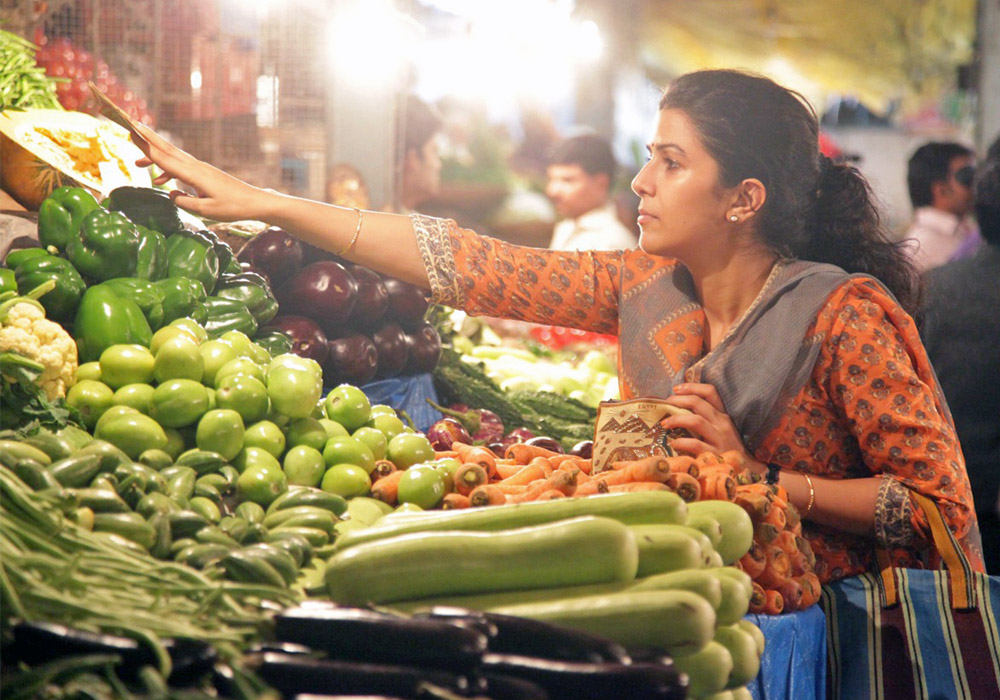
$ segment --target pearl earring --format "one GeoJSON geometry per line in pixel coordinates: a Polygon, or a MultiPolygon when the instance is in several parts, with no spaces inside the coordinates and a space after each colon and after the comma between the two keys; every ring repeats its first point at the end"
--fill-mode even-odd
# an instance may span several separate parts
{"type": "Polygon", "coordinates": [[[729,216],[729,220],[734,223],[738,222],[740,220],[739,219],[738,215],[734,214],[729,216]]]}

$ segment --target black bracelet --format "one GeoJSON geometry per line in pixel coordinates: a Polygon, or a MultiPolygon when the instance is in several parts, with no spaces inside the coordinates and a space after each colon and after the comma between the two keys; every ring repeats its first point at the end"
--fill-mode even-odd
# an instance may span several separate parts
{"type": "Polygon", "coordinates": [[[769,485],[776,485],[779,479],[779,475],[781,468],[778,464],[772,463],[767,463],[767,471],[765,479],[765,483],[769,485]]]}

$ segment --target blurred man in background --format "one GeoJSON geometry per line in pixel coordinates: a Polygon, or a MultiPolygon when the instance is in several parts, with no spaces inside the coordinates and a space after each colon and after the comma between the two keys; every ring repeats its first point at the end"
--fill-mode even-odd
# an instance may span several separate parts
{"type": "Polygon", "coordinates": [[[978,231],[969,216],[973,203],[972,181],[975,173],[975,155],[973,151],[957,143],[945,142],[930,142],[917,149],[909,160],[907,180],[911,202],[914,208],[914,219],[904,238],[911,239],[910,248],[914,262],[920,271],[925,271],[966,256],[975,250],[979,241],[978,231]]]}
{"type": "Polygon", "coordinates": [[[435,108],[416,97],[411,95],[406,98],[403,125],[403,148],[399,186],[399,212],[408,214],[438,194],[440,190],[442,163],[440,155],[438,139],[444,125],[443,118],[435,108]]]}
{"type": "Polygon", "coordinates": [[[557,250],[616,250],[634,248],[638,242],[635,235],[619,221],[611,195],[616,166],[610,144],[604,139],[591,133],[565,139],[554,147],[548,160],[546,193],[553,203],[561,220],[556,224],[549,248],[557,250]]]}

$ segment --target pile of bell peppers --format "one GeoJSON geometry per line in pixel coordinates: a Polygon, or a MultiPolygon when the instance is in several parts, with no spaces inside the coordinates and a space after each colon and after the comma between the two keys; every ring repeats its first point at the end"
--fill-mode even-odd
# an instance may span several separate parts
{"type": "Polygon", "coordinates": [[[167,193],[153,188],[125,187],[114,189],[102,203],[81,187],[61,187],[53,191],[39,209],[38,237],[42,247],[13,251],[6,258],[0,277],[0,286],[29,290],[52,278],[57,287],[41,301],[49,317],[72,329],[82,362],[97,360],[104,348],[121,343],[149,344],[153,332],[177,318],[190,317],[202,324],[212,338],[234,329],[251,337],[277,313],[278,304],[265,278],[242,270],[230,247],[209,230],[187,230],[178,210],[167,193]]]}

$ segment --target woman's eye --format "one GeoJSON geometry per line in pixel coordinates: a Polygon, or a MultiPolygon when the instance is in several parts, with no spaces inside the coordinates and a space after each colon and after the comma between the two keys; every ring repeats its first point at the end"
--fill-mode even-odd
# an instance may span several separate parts
{"type": "Polygon", "coordinates": [[[675,160],[668,158],[664,159],[667,169],[675,169],[679,167],[679,163],[675,160]]]}

